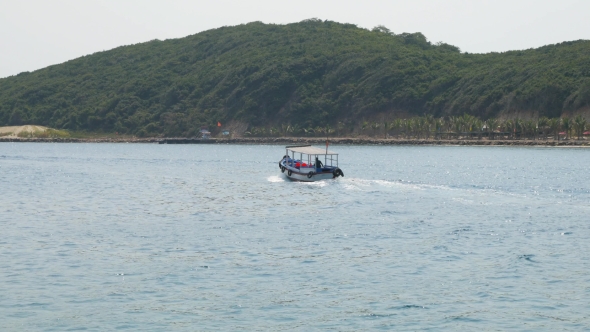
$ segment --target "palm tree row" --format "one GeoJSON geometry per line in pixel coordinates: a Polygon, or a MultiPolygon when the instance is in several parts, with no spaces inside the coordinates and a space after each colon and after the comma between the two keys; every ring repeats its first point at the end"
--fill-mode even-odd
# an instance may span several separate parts
{"type": "Polygon", "coordinates": [[[559,140],[562,135],[565,140],[573,137],[582,138],[589,127],[585,118],[579,115],[573,118],[564,117],[560,118],[551,118],[543,117],[532,120],[519,119],[519,118],[503,120],[494,118],[483,120],[468,114],[464,115],[436,118],[431,115],[386,121],[363,121],[359,124],[352,122],[339,122],[333,127],[329,125],[303,128],[298,125],[284,124],[279,126],[259,127],[253,127],[245,132],[245,136],[260,137],[299,136],[322,137],[328,136],[351,137],[361,136],[391,138],[420,139],[480,138],[485,137],[492,139],[500,138],[517,139],[550,139],[559,140]]]}

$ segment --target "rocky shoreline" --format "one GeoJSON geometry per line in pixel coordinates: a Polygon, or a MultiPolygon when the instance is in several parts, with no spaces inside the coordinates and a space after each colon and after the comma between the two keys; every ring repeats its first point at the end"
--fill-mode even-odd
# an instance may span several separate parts
{"type": "MultiPolygon", "coordinates": [[[[255,138],[228,138],[218,139],[214,138],[205,140],[196,138],[83,138],[34,138],[0,137],[0,142],[23,142],[46,143],[146,143],[155,144],[278,144],[282,145],[297,144],[308,144],[321,145],[325,144],[326,138],[269,137],[255,138]]],[[[339,145],[433,145],[478,146],[546,146],[590,147],[590,141],[582,140],[563,140],[559,141],[549,140],[513,140],[465,139],[385,139],[365,138],[330,138],[330,144],[339,145]]]]}

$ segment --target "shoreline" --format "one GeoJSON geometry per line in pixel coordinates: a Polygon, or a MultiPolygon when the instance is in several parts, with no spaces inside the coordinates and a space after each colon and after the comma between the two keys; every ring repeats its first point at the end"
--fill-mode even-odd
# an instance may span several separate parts
{"type": "MultiPolygon", "coordinates": [[[[194,138],[84,138],[34,138],[0,137],[0,143],[94,143],[133,143],[156,144],[242,144],[247,145],[270,144],[306,144],[325,145],[326,138],[310,137],[270,137],[248,138],[214,138],[205,140],[194,138]]],[[[388,139],[370,138],[329,138],[330,145],[414,145],[437,146],[527,146],[550,147],[590,147],[590,141],[582,140],[568,140],[562,141],[546,140],[509,140],[503,139],[499,140],[479,139],[402,139],[392,138],[388,139]]]]}

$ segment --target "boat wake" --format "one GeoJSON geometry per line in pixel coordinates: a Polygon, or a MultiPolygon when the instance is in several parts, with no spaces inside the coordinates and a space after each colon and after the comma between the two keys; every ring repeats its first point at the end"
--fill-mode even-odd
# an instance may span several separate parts
{"type": "Polygon", "coordinates": [[[267,181],[273,183],[285,182],[285,179],[280,176],[276,175],[275,175],[267,178],[267,181]]]}
{"type": "Polygon", "coordinates": [[[394,190],[400,192],[411,192],[422,191],[431,192],[442,191],[447,192],[448,198],[462,204],[470,205],[475,204],[488,204],[488,198],[493,197],[497,200],[503,197],[512,199],[516,196],[522,199],[531,199],[528,195],[487,188],[460,188],[444,185],[425,184],[417,183],[412,183],[401,181],[379,180],[374,180],[355,178],[339,179],[338,181],[346,190],[357,191],[387,191],[394,190]]]}
{"type": "Polygon", "coordinates": [[[365,191],[374,190],[377,188],[396,188],[404,190],[420,190],[425,189],[417,185],[403,182],[399,181],[377,180],[372,180],[356,178],[345,178],[338,180],[344,187],[344,188],[348,190],[365,191]]]}
{"type": "Polygon", "coordinates": [[[332,180],[325,179],[327,180],[323,180],[312,182],[296,182],[299,184],[308,186],[313,187],[324,187],[329,185],[330,181],[334,181],[332,180]]]}

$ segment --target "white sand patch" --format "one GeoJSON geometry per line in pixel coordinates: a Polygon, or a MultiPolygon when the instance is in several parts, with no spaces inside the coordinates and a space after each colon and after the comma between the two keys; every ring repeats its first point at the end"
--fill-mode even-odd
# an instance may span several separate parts
{"type": "Polygon", "coordinates": [[[39,132],[44,132],[50,129],[50,128],[42,126],[32,125],[26,125],[22,126],[10,126],[0,127],[0,137],[17,137],[20,132],[32,132],[30,133],[39,132]]]}

